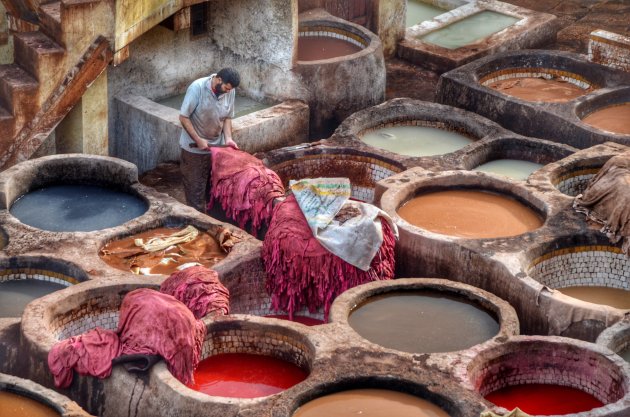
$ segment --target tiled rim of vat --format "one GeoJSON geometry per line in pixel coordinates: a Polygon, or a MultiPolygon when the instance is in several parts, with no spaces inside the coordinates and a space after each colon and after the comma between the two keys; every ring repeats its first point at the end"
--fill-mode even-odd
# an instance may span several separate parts
{"type": "Polygon", "coordinates": [[[433,173],[420,168],[412,168],[378,183],[377,194],[384,190],[376,202],[378,206],[390,215],[402,233],[410,235],[418,235],[441,240],[462,242],[471,241],[500,241],[511,240],[519,244],[525,244],[520,237],[536,233],[546,227],[547,220],[555,215],[560,208],[548,204],[544,195],[537,190],[524,184],[512,181],[507,178],[476,171],[448,171],[433,173]],[[465,238],[435,233],[412,224],[408,222],[398,215],[398,209],[405,203],[411,199],[426,192],[446,191],[447,190],[463,190],[488,191],[512,198],[531,209],[539,215],[543,221],[542,227],[520,235],[479,239],[465,238]]]}
{"type": "MultiPolygon", "coordinates": [[[[334,300],[331,309],[329,323],[341,323],[358,340],[369,345],[376,346],[381,349],[395,352],[405,355],[411,355],[422,354],[422,352],[414,353],[401,352],[375,344],[365,339],[353,330],[348,321],[349,316],[355,308],[374,296],[390,293],[412,292],[428,290],[442,292],[455,296],[474,303],[492,315],[499,322],[499,332],[490,339],[482,343],[460,351],[461,352],[500,342],[511,336],[519,334],[519,322],[514,308],[504,300],[488,292],[470,285],[445,279],[429,278],[402,278],[392,280],[376,281],[354,287],[344,292],[334,300]]],[[[429,355],[449,354],[454,352],[437,352],[429,355]]]]}
{"type": "MultiPolygon", "coordinates": [[[[413,161],[430,158],[438,158],[444,155],[439,155],[424,157],[416,157],[406,156],[371,146],[361,140],[361,136],[366,132],[394,125],[412,125],[439,128],[456,132],[464,135],[476,141],[505,132],[503,128],[491,121],[474,113],[454,107],[441,104],[406,98],[395,98],[380,104],[359,111],[346,118],[338,128],[330,139],[330,143],[363,148],[399,161],[407,166],[414,166],[413,161]]],[[[462,152],[463,149],[452,153],[462,152]]]]}
{"type": "Polygon", "coordinates": [[[453,9],[420,24],[406,28],[404,38],[398,45],[397,56],[416,64],[441,73],[501,49],[512,48],[525,49],[535,47],[540,44],[546,43],[557,30],[555,26],[556,17],[550,14],[544,13],[505,3],[492,1],[474,1],[453,9]],[[491,11],[521,19],[513,24],[482,39],[454,49],[450,49],[426,42],[419,39],[423,36],[478,13],[484,11],[491,11]]]}
{"type": "Polygon", "coordinates": [[[89,280],[87,273],[80,267],[70,262],[39,255],[35,256],[26,255],[0,259],[0,282],[16,280],[31,279],[52,282],[68,287],[89,280]]]}
{"type": "Polygon", "coordinates": [[[466,153],[460,157],[462,169],[471,170],[485,163],[499,159],[514,159],[527,161],[545,165],[560,160],[569,156],[578,150],[568,145],[561,144],[542,139],[515,136],[513,137],[504,137],[494,138],[476,142],[468,146],[466,153]]]}
{"type": "Polygon", "coordinates": [[[441,377],[437,375],[427,375],[431,380],[426,386],[418,381],[392,375],[370,375],[360,371],[358,375],[339,375],[337,380],[317,382],[303,391],[274,408],[274,416],[292,417],[299,407],[318,398],[345,391],[359,389],[374,389],[398,392],[418,397],[439,407],[451,417],[462,417],[472,415],[468,413],[475,411],[474,415],[478,415],[482,408],[480,402],[460,386],[455,384],[448,384],[452,381],[440,381],[441,377]]]}
{"type": "Polygon", "coordinates": [[[129,278],[105,278],[85,282],[60,292],[50,294],[32,302],[25,308],[21,325],[21,334],[23,343],[34,356],[40,358],[45,358],[56,343],[64,339],[87,332],[98,326],[105,329],[114,330],[118,327],[119,309],[123,299],[127,293],[139,288],[152,288],[158,290],[161,280],[155,277],[148,276],[138,277],[133,276],[129,278]]]}
{"type": "Polygon", "coordinates": [[[299,66],[315,66],[344,61],[350,61],[357,58],[373,54],[377,49],[381,48],[381,43],[378,37],[364,27],[336,17],[320,9],[303,13],[298,16],[298,36],[326,36],[344,40],[353,44],[361,48],[361,50],[353,54],[321,60],[305,61],[295,60],[295,64],[299,66]]]}
{"type": "MultiPolygon", "coordinates": [[[[202,348],[202,360],[213,355],[225,353],[246,353],[269,356],[289,362],[301,368],[310,375],[316,357],[317,333],[312,329],[302,325],[282,320],[276,320],[244,315],[229,315],[212,318],[203,318],[207,332],[202,348]]],[[[296,390],[303,381],[279,393],[264,397],[257,397],[252,399],[215,396],[208,395],[187,387],[172,376],[165,366],[156,366],[152,372],[157,385],[164,385],[187,400],[196,402],[228,404],[243,403],[252,405],[263,402],[270,397],[281,395],[286,392],[296,390]]]]}
{"type": "Polygon", "coordinates": [[[60,417],[86,417],[91,416],[76,403],[68,398],[50,389],[44,387],[30,380],[24,379],[9,375],[4,374],[0,374],[0,391],[6,391],[29,398],[48,406],[60,414],[60,417]]]}
{"type": "Polygon", "coordinates": [[[612,157],[630,149],[623,145],[613,142],[608,142],[582,150],[579,150],[572,155],[554,162],[550,163],[531,175],[529,179],[531,183],[543,185],[552,190],[556,190],[565,195],[565,196],[574,197],[583,192],[591,178],[593,178],[605,163],[612,157]]]}
{"type": "Polygon", "coordinates": [[[626,350],[630,349],[630,314],[620,321],[604,330],[598,337],[596,341],[597,344],[605,347],[618,354],[626,350]]]}
{"type": "MultiPolygon", "coordinates": [[[[170,215],[153,218],[146,222],[136,223],[124,229],[107,229],[107,232],[99,234],[100,240],[97,251],[94,255],[103,264],[115,271],[136,275],[130,271],[126,271],[115,268],[101,259],[98,253],[109,242],[120,240],[133,235],[157,228],[166,227],[171,227],[174,231],[185,227],[191,225],[201,231],[209,232],[217,241],[225,233],[231,235],[234,240],[234,245],[226,257],[215,264],[211,269],[223,270],[222,265],[227,264],[231,266],[250,256],[257,255],[255,249],[258,245],[241,230],[231,225],[224,223],[220,223],[209,217],[202,215],[198,215],[194,217],[188,217],[181,215],[170,215]]],[[[159,275],[138,275],[141,276],[161,276],[163,280],[165,276],[159,275]]]]}
{"type": "Polygon", "coordinates": [[[630,134],[624,134],[600,129],[584,122],[582,119],[594,112],[616,105],[626,104],[630,106],[630,86],[615,89],[611,91],[599,91],[582,100],[575,106],[574,111],[577,122],[581,127],[587,130],[591,130],[598,133],[602,132],[608,135],[618,136],[621,138],[628,138],[630,134]]]}
{"type": "MultiPolygon", "coordinates": [[[[559,383],[558,378],[566,377],[565,385],[580,389],[585,389],[603,402],[605,406],[589,411],[565,415],[573,417],[617,417],[625,415],[630,411],[630,365],[607,349],[596,344],[558,336],[514,336],[501,345],[492,346],[478,353],[468,361],[464,361],[456,366],[455,372],[466,387],[486,396],[489,392],[523,381],[518,377],[527,377],[526,381],[532,383],[559,383]],[[508,377],[496,381],[494,386],[488,386],[488,379],[497,374],[508,377]],[[529,369],[520,369],[524,366],[529,369]]],[[[500,412],[504,408],[493,406],[494,411],[500,412]]]]}
{"type": "Polygon", "coordinates": [[[397,161],[373,152],[348,147],[304,144],[296,146],[282,148],[265,153],[263,163],[278,174],[288,189],[288,183],[290,179],[312,178],[325,176],[332,177],[349,177],[352,185],[352,197],[372,203],[376,182],[402,171],[405,167],[397,161]],[[331,173],[331,164],[340,170],[331,173]],[[360,164],[363,169],[357,171],[355,164],[360,164]]]}
{"type": "MultiPolygon", "coordinates": [[[[627,278],[630,274],[630,258],[622,252],[620,248],[610,243],[604,235],[595,231],[584,234],[573,234],[555,238],[551,241],[538,245],[528,250],[523,259],[523,268],[528,276],[545,287],[556,290],[571,286],[604,286],[626,290],[630,290],[630,283],[627,278]]],[[[558,291],[552,291],[552,297],[583,308],[600,311],[603,315],[608,316],[611,311],[623,312],[630,311],[584,301],[562,294],[558,291]]]]}

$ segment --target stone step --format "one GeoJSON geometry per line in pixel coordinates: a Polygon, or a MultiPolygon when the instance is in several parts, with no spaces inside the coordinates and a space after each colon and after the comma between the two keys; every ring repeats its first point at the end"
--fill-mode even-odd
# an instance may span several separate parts
{"type": "Polygon", "coordinates": [[[14,64],[8,64],[4,65],[0,65],[0,105],[6,109],[13,115],[18,115],[24,113],[29,113],[32,108],[37,106],[33,105],[38,89],[38,83],[34,78],[18,65],[14,64]]]}
{"type": "Polygon", "coordinates": [[[40,84],[40,96],[46,97],[57,84],[60,79],[63,75],[59,73],[59,64],[63,61],[65,50],[52,39],[40,31],[14,33],[14,63],[18,64],[34,77],[40,84]]]}
{"type": "Polygon", "coordinates": [[[38,14],[40,25],[40,30],[53,39],[58,43],[62,42],[61,10],[61,1],[56,1],[45,4],[40,4],[38,14]]]}
{"type": "Polygon", "coordinates": [[[15,131],[15,120],[11,113],[4,108],[5,107],[0,106],[0,149],[4,149],[8,145],[7,141],[12,141],[15,131]]]}

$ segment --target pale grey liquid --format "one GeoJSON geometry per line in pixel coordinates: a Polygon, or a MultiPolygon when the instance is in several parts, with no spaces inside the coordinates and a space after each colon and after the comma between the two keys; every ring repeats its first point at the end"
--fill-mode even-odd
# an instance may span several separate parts
{"type": "Polygon", "coordinates": [[[483,342],[495,336],[499,330],[499,324],[493,316],[479,306],[463,298],[435,291],[416,291],[412,292],[395,292],[373,297],[353,311],[348,320],[350,325],[356,332],[369,341],[391,349],[414,353],[448,352],[462,350],[483,342]]]}
{"type": "MultiPolygon", "coordinates": [[[[247,97],[237,95],[235,98],[235,118],[271,107],[271,104],[264,104],[247,97]]],[[[179,94],[179,95],[168,97],[157,102],[165,106],[180,110],[185,96],[185,94],[179,94]]]]}
{"type": "Polygon", "coordinates": [[[66,287],[60,284],[52,282],[33,279],[27,279],[23,280],[13,280],[0,282],[0,317],[20,317],[24,309],[28,303],[36,299],[66,287]]]}
{"type": "Polygon", "coordinates": [[[508,27],[521,19],[500,13],[486,10],[475,14],[424,35],[420,37],[421,40],[430,43],[449,49],[455,49],[475,42],[483,39],[508,27]]]}
{"type": "Polygon", "coordinates": [[[474,168],[475,171],[479,171],[498,174],[517,180],[525,180],[530,174],[543,166],[544,165],[533,162],[511,159],[499,159],[497,160],[493,160],[474,168]]]}
{"type": "Polygon", "coordinates": [[[10,208],[10,213],[23,223],[43,230],[54,231],[93,231],[120,225],[146,212],[148,208],[147,203],[137,196],[97,186],[83,185],[56,185],[35,190],[17,199],[10,208]]]}
{"type": "Polygon", "coordinates": [[[431,4],[426,3],[420,0],[408,0],[407,5],[406,27],[410,27],[420,23],[424,21],[433,19],[433,18],[446,12],[448,10],[443,9],[431,4]]]}
{"type": "Polygon", "coordinates": [[[627,349],[619,353],[620,356],[626,361],[630,363],[630,348],[627,349]]]}
{"type": "Polygon", "coordinates": [[[379,129],[369,132],[360,137],[362,141],[371,146],[386,150],[403,155],[412,156],[429,156],[445,154],[458,150],[473,142],[473,139],[452,131],[432,127],[412,126],[396,126],[379,129]]]}

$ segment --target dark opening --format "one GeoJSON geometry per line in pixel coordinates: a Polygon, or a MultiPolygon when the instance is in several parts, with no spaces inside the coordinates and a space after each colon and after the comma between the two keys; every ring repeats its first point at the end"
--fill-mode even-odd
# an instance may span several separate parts
{"type": "Polygon", "coordinates": [[[208,14],[208,6],[207,2],[203,2],[198,4],[192,5],[190,9],[191,31],[192,36],[196,36],[204,34],[208,32],[207,16],[208,14]]]}

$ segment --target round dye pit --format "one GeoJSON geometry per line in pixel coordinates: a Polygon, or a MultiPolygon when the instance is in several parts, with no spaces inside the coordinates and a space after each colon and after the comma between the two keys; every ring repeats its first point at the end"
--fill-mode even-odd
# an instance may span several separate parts
{"type": "Polygon", "coordinates": [[[394,292],[372,297],[354,309],[348,319],[350,326],[363,337],[376,344],[392,349],[414,353],[427,353],[459,351],[484,342],[495,336],[499,330],[499,324],[493,315],[474,302],[458,295],[435,291],[408,291],[404,292],[394,292]]]}
{"type": "Polygon", "coordinates": [[[292,417],[318,417],[322,416],[353,417],[359,415],[363,417],[388,417],[392,416],[403,417],[450,417],[447,413],[435,404],[421,398],[405,393],[383,389],[355,389],[335,393],[317,398],[300,406],[292,415],[292,417]]]}
{"type": "Polygon", "coordinates": [[[288,315],[265,315],[264,317],[270,318],[274,318],[282,320],[286,320],[295,322],[303,324],[309,326],[315,326],[327,323],[322,320],[316,318],[305,316],[298,315],[294,315],[291,317],[288,315]]]}
{"type": "Polygon", "coordinates": [[[41,403],[30,398],[10,392],[0,390],[0,409],[3,416],[12,417],[61,417],[61,414],[47,405],[41,403]]]}
{"type": "Polygon", "coordinates": [[[468,377],[474,388],[489,401],[508,410],[518,407],[525,412],[534,415],[561,415],[585,412],[594,413],[584,415],[612,416],[624,408],[623,402],[628,396],[628,375],[624,373],[622,362],[614,359],[614,355],[596,345],[563,337],[517,336],[504,344],[492,347],[479,353],[468,365],[468,377]]]}
{"type": "Polygon", "coordinates": [[[533,258],[530,263],[528,273],[532,278],[545,285],[571,297],[592,303],[606,305],[621,309],[630,309],[630,284],[627,278],[630,274],[630,260],[619,248],[602,244],[596,244],[568,245],[562,242],[557,242],[556,247],[560,246],[560,249],[549,250],[533,258]]]}
{"type": "Polygon", "coordinates": [[[624,359],[625,361],[630,363],[630,316],[628,316],[617,323],[604,330],[597,338],[597,344],[605,347],[616,353],[624,359]]]}
{"type": "Polygon", "coordinates": [[[587,187],[591,179],[597,175],[603,164],[599,164],[593,160],[593,164],[585,163],[587,161],[582,161],[579,166],[565,166],[561,168],[553,174],[552,182],[557,189],[564,194],[573,197],[583,193],[587,187]]]}
{"type": "Polygon", "coordinates": [[[298,39],[298,52],[297,59],[300,61],[314,61],[334,58],[351,55],[362,50],[363,45],[351,38],[346,39],[334,37],[332,33],[328,36],[317,36],[309,35],[310,32],[300,32],[298,39]]]}
{"type": "Polygon", "coordinates": [[[331,322],[344,321],[361,337],[373,343],[389,349],[412,353],[431,353],[460,351],[485,342],[499,335],[514,334],[519,331],[515,311],[504,301],[482,290],[468,285],[440,279],[412,278],[402,278],[392,281],[378,281],[357,286],[344,292],[334,301],[331,311],[331,322]]]}
{"type": "Polygon", "coordinates": [[[214,236],[208,231],[199,230],[192,226],[178,228],[162,227],[135,234],[126,238],[107,243],[99,252],[101,259],[115,268],[141,275],[161,274],[168,275],[176,271],[179,266],[193,262],[201,264],[209,268],[219,262],[227,256],[227,252],[220,245],[214,236]]]}
{"type": "Polygon", "coordinates": [[[209,357],[200,362],[194,374],[195,382],[187,387],[208,395],[238,398],[256,398],[276,394],[285,390],[304,380],[307,376],[306,372],[294,364],[283,360],[268,356],[243,353],[226,353],[209,357]]]}
{"type": "Polygon", "coordinates": [[[477,239],[515,236],[535,230],[543,225],[543,220],[539,214],[529,207],[518,201],[505,195],[483,190],[448,190],[433,192],[419,195],[411,199],[398,208],[398,215],[412,225],[437,233],[452,236],[477,239]]]}
{"type": "Polygon", "coordinates": [[[396,126],[379,128],[362,133],[361,140],[367,144],[376,148],[382,149],[402,155],[411,156],[434,156],[454,152],[472,143],[475,139],[458,132],[436,127],[415,125],[400,125],[396,126]]]}
{"type": "Polygon", "coordinates": [[[15,200],[11,206],[10,213],[23,223],[44,230],[62,232],[91,231],[100,230],[120,225],[145,213],[149,205],[142,199],[137,196],[116,190],[98,186],[73,184],[52,185],[31,191],[15,200]]]}
{"type": "Polygon", "coordinates": [[[516,180],[525,180],[529,175],[544,166],[543,165],[535,162],[526,161],[514,159],[498,159],[488,162],[487,162],[474,168],[475,171],[498,174],[516,180]]]}
{"type": "Polygon", "coordinates": [[[0,271],[0,317],[21,317],[27,304],[34,300],[56,291],[63,289],[88,279],[86,274],[78,268],[52,259],[32,258],[15,258],[4,262],[0,271]]]}
{"type": "Polygon", "coordinates": [[[349,178],[351,183],[351,197],[357,200],[372,203],[374,198],[374,191],[377,182],[403,170],[403,165],[375,153],[359,151],[352,149],[337,147],[315,147],[295,150],[290,147],[266,153],[264,160],[267,166],[279,175],[285,186],[288,187],[289,181],[307,178],[332,177],[342,177],[349,178]]]}
{"type": "Polygon", "coordinates": [[[250,320],[243,320],[236,316],[224,316],[208,324],[206,340],[203,345],[202,360],[194,375],[195,383],[188,386],[192,389],[213,396],[240,398],[252,398],[263,397],[279,393],[301,382],[308,377],[314,352],[306,337],[289,327],[285,327],[284,322],[276,325],[267,325],[264,321],[250,320]]]}
{"type": "Polygon", "coordinates": [[[581,118],[582,122],[601,130],[617,134],[630,135],[630,103],[623,103],[606,107],[596,110],[581,118]]]}
{"type": "Polygon", "coordinates": [[[584,95],[593,90],[593,86],[581,76],[560,70],[538,68],[534,69],[516,68],[510,68],[486,75],[479,80],[481,84],[504,94],[527,101],[558,103],[567,102],[584,95]]]}

